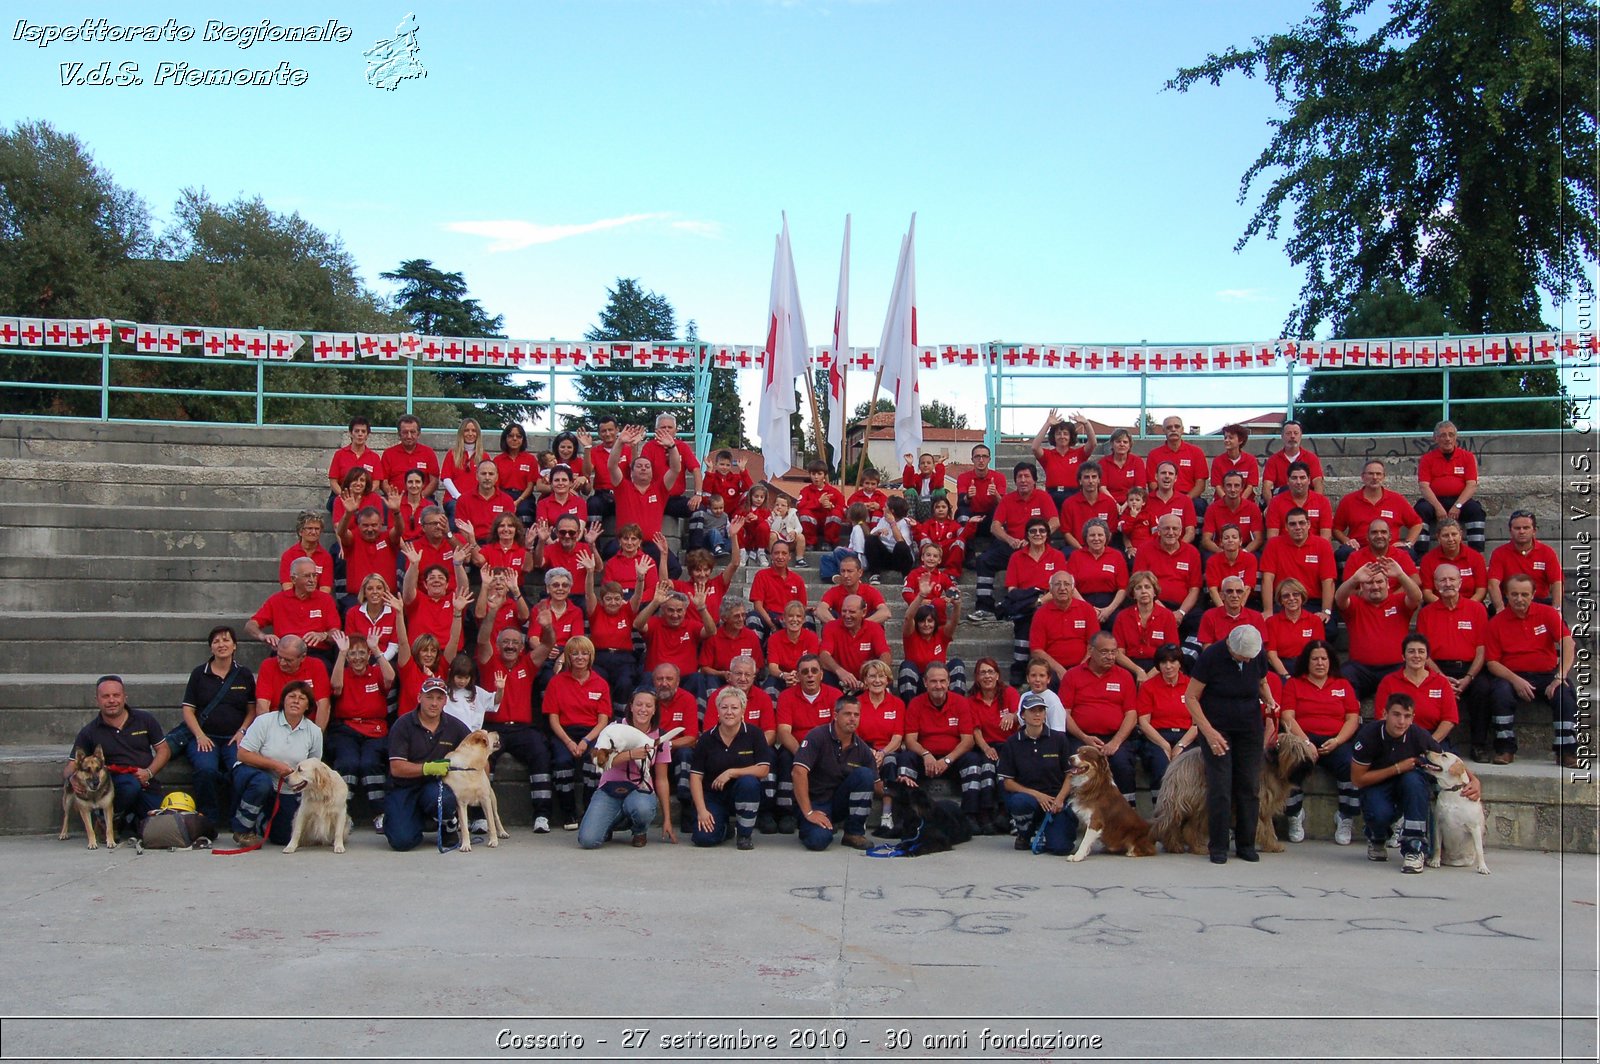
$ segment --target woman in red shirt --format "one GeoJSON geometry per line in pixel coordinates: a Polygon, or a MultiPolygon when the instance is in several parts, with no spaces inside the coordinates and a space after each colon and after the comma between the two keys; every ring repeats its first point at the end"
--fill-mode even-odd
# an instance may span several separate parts
{"type": "MultiPolygon", "coordinates": [[[[1360,724],[1360,707],[1353,685],[1336,672],[1336,653],[1325,640],[1313,640],[1304,647],[1292,677],[1285,683],[1280,716],[1282,728],[1313,746],[1313,761],[1334,776],[1338,790],[1338,811],[1335,824],[1335,844],[1350,845],[1354,818],[1360,811],[1359,792],[1349,777],[1352,760],[1351,741],[1360,724]]],[[[1297,787],[1285,807],[1289,822],[1289,842],[1304,840],[1303,792],[1297,787]]]]}
{"type": "Polygon", "coordinates": [[[1110,533],[1108,525],[1098,518],[1085,522],[1082,532],[1084,548],[1074,551],[1067,559],[1067,571],[1073,575],[1078,594],[1095,607],[1102,627],[1109,623],[1127,599],[1129,575],[1126,556],[1110,547],[1110,533]]]}
{"type": "Polygon", "coordinates": [[[519,585],[529,571],[529,551],[526,531],[521,521],[515,514],[507,513],[496,518],[492,524],[489,543],[475,548],[474,564],[484,569],[507,568],[515,572],[519,585]]]}
{"type": "Polygon", "coordinates": [[[595,646],[586,636],[578,635],[569,640],[562,655],[562,667],[551,678],[545,688],[542,701],[552,737],[552,765],[557,807],[565,830],[576,830],[578,826],[576,791],[580,772],[586,799],[599,775],[597,766],[587,756],[596,738],[612,718],[612,694],[605,678],[593,670],[595,646]]]}
{"type": "Polygon", "coordinates": [[[1125,503],[1129,489],[1136,487],[1142,488],[1147,482],[1147,472],[1143,459],[1133,454],[1133,443],[1131,433],[1125,427],[1114,430],[1110,438],[1110,454],[1100,461],[1102,480],[1102,489],[1108,492],[1122,507],[1125,503]]]}
{"type": "Polygon", "coordinates": [[[532,493],[539,473],[538,456],[528,451],[526,433],[521,425],[513,423],[502,430],[500,437],[500,452],[493,458],[499,474],[498,488],[511,495],[515,502],[517,515],[527,524],[531,524],[535,517],[536,501],[532,493]]]}
{"type": "Polygon", "coordinates": [[[805,627],[807,616],[804,604],[793,600],[784,609],[781,627],[769,636],[764,647],[767,659],[766,674],[762,682],[775,700],[782,692],[798,683],[797,669],[800,658],[808,654],[819,654],[821,649],[819,635],[805,627]]]}
{"type": "Polygon", "coordinates": [[[1032,443],[1031,450],[1044,471],[1044,486],[1058,509],[1068,496],[1078,492],[1078,468],[1088,460],[1097,442],[1092,424],[1080,413],[1064,419],[1052,408],[1032,443]],[[1079,428],[1083,429],[1084,443],[1078,446],[1079,428]]]}
{"type": "Polygon", "coordinates": [[[920,592],[908,608],[902,631],[903,657],[899,670],[898,694],[906,702],[924,691],[922,676],[927,666],[934,661],[943,662],[949,671],[951,690],[958,694],[965,694],[967,683],[964,663],[949,654],[950,646],[959,618],[959,599],[951,599],[943,626],[939,624],[935,605],[923,601],[920,592]]]}
{"type": "Polygon", "coordinates": [[[1004,683],[998,662],[994,658],[984,657],[975,662],[972,688],[967,696],[973,710],[975,726],[985,728],[988,733],[997,733],[1008,739],[1019,725],[1020,694],[1017,689],[1004,683]]]}
{"type": "Polygon", "coordinates": [[[1303,583],[1289,576],[1277,584],[1274,590],[1278,608],[1267,620],[1264,644],[1270,669],[1286,682],[1290,675],[1289,664],[1295,662],[1310,641],[1326,639],[1325,625],[1319,615],[1304,611],[1306,592],[1303,583]]]}
{"type": "Polygon", "coordinates": [[[1257,594],[1258,562],[1255,555],[1243,550],[1243,533],[1237,525],[1229,524],[1219,529],[1217,541],[1222,550],[1206,559],[1204,570],[1204,587],[1211,606],[1224,605],[1220,592],[1222,581],[1229,576],[1239,576],[1244,582],[1247,592],[1247,602],[1260,602],[1257,594]]]}
{"type": "Polygon", "coordinates": [[[1151,782],[1152,796],[1156,795],[1170,761],[1194,743],[1198,730],[1194,725],[1185,698],[1189,681],[1183,670],[1183,656],[1180,646],[1168,642],[1157,649],[1154,659],[1155,675],[1140,685],[1137,702],[1138,728],[1142,739],[1137,753],[1151,782]]]}
{"type": "MultiPolygon", "coordinates": [[[[375,640],[348,637],[344,632],[334,632],[332,638],[339,650],[330,677],[333,705],[326,741],[328,761],[345,780],[358,780],[374,820],[374,828],[382,832],[388,765],[387,735],[388,693],[397,678],[388,661],[377,654],[375,640]]],[[[351,786],[352,798],[359,788],[351,786]]]]}
{"type": "Polygon", "coordinates": [[[1178,622],[1173,612],[1157,600],[1158,582],[1154,574],[1142,570],[1130,576],[1128,588],[1134,604],[1118,614],[1112,628],[1118,647],[1116,663],[1132,672],[1142,684],[1156,676],[1155,657],[1161,645],[1178,643],[1178,622]]]}
{"type": "Polygon", "coordinates": [[[898,752],[902,749],[905,712],[905,702],[888,690],[893,676],[890,666],[879,659],[871,659],[863,665],[861,676],[864,686],[858,696],[861,716],[857,733],[869,746],[882,755],[879,778],[875,784],[875,792],[882,801],[879,835],[885,837],[893,828],[892,808],[894,799],[885,790],[885,784],[898,776],[898,752]]]}

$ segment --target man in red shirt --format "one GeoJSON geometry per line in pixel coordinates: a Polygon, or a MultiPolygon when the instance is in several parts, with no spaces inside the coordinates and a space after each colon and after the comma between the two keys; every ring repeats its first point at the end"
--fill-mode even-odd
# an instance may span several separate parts
{"type": "Polygon", "coordinates": [[[1223,474],[1221,481],[1221,494],[1207,510],[1199,545],[1201,550],[1207,554],[1221,553],[1217,537],[1223,527],[1229,525],[1238,527],[1244,539],[1242,550],[1253,554],[1259,552],[1265,540],[1264,519],[1260,507],[1244,493],[1246,481],[1242,473],[1235,470],[1223,474]]]}
{"type": "Polygon", "coordinates": [[[1007,492],[1006,480],[1003,474],[990,469],[991,453],[987,446],[979,444],[970,451],[974,467],[958,475],[957,482],[956,520],[962,525],[962,540],[969,544],[990,521],[997,506],[1007,492]]]}
{"type": "Polygon", "coordinates": [[[667,581],[659,581],[654,597],[639,611],[634,623],[636,629],[644,634],[645,650],[644,667],[650,671],[663,662],[670,662],[678,668],[680,676],[692,674],[697,670],[700,641],[703,634],[716,626],[705,609],[703,600],[692,604],[694,616],[690,615],[691,603],[688,596],[676,590],[667,581]]]}
{"type": "Polygon", "coordinates": [[[1392,531],[1388,521],[1380,518],[1372,521],[1367,528],[1366,544],[1349,555],[1343,563],[1341,575],[1347,577],[1368,563],[1392,558],[1408,576],[1417,579],[1418,566],[1409,552],[1392,548],[1393,542],[1392,531]]]}
{"type": "Polygon", "coordinates": [[[1429,549],[1432,526],[1441,517],[1451,517],[1461,522],[1467,545],[1481,554],[1485,547],[1486,514],[1482,505],[1475,497],[1478,489],[1478,467],[1474,454],[1458,446],[1458,429],[1450,420],[1438,422],[1434,431],[1435,447],[1419,458],[1417,473],[1421,497],[1415,508],[1424,525],[1416,550],[1423,554],[1429,549]]]}
{"type": "Polygon", "coordinates": [[[1063,539],[1072,551],[1083,547],[1081,540],[1085,523],[1098,518],[1106,523],[1108,534],[1114,534],[1119,526],[1119,508],[1117,502],[1102,488],[1100,466],[1092,460],[1079,467],[1077,476],[1079,491],[1067,497],[1060,507],[1060,527],[1063,539]]]}
{"type": "Polygon", "coordinates": [[[846,596],[841,603],[839,617],[824,626],[821,637],[822,650],[820,656],[827,682],[849,692],[859,691],[863,686],[862,669],[869,660],[877,660],[890,664],[890,650],[882,626],[867,619],[864,599],[859,594],[846,596]]]}
{"type": "Polygon", "coordinates": [[[489,542],[495,520],[503,514],[515,514],[515,499],[498,487],[499,471],[493,460],[485,459],[476,466],[476,490],[462,493],[456,500],[455,516],[458,523],[470,524],[475,541],[481,545],[489,542]]]}
{"type": "Polygon", "coordinates": [[[328,665],[337,655],[331,641],[331,633],[339,629],[340,619],[337,605],[331,594],[315,590],[317,575],[315,563],[306,557],[292,562],[290,570],[292,589],[270,595],[245,625],[245,635],[275,649],[281,637],[292,635],[301,637],[308,648],[328,665]]]}
{"type": "Polygon", "coordinates": [[[1300,463],[1305,465],[1309,472],[1308,486],[1318,493],[1324,492],[1324,473],[1319,457],[1311,450],[1302,448],[1303,426],[1298,420],[1286,420],[1281,431],[1282,448],[1268,457],[1263,476],[1264,498],[1270,498],[1277,492],[1282,491],[1288,481],[1288,472],[1293,464],[1300,463]]]}
{"type": "MultiPolygon", "coordinates": [[[[816,655],[806,654],[801,657],[796,668],[798,683],[780,693],[775,709],[774,770],[777,781],[777,818],[773,831],[789,835],[796,830],[792,772],[795,756],[801,741],[815,728],[831,722],[833,707],[842,694],[840,689],[824,684],[824,667],[816,655]]],[[[763,821],[758,820],[758,831],[770,835],[763,821]]]]}
{"type": "Polygon", "coordinates": [[[1043,660],[1049,665],[1055,682],[1059,683],[1069,670],[1082,663],[1088,657],[1090,638],[1102,629],[1094,606],[1076,595],[1076,580],[1069,572],[1057,572],[1050,577],[1048,594],[1034,613],[1029,632],[1028,644],[1029,660],[1043,660]]]}
{"type": "MultiPolygon", "coordinates": [[[[640,446],[645,433],[641,426],[630,426],[621,433],[622,446],[611,450],[607,469],[614,484],[616,526],[620,528],[629,524],[637,524],[641,530],[645,552],[675,580],[681,575],[681,567],[676,557],[668,550],[665,557],[658,541],[667,509],[670,489],[677,484],[682,471],[680,450],[676,447],[667,450],[665,473],[658,476],[651,458],[642,453],[631,462],[629,476],[624,480],[620,460],[626,451],[640,446]]],[[[614,542],[607,547],[607,557],[615,553],[614,542]]]]}
{"type": "Polygon", "coordinates": [[[1126,742],[1137,725],[1136,682],[1131,673],[1115,663],[1118,647],[1115,638],[1108,632],[1099,632],[1091,639],[1088,660],[1069,670],[1061,682],[1060,698],[1069,709],[1067,732],[1082,745],[1092,746],[1104,754],[1110,765],[1114,782],[1131,805],[1135,798],[1135,759],[1133,745],[1126,742]]]}
{"type": "Polygon", "coordinates": [[[836,613],[845,598],[851,595],[860,595],[866,607],[866,620],[885,625],[893,616],[883,595],[875,586],[861,581],[863,572],[860,560],[852,554],[840,560],[837,583],[826,592],[815,608],[815,615],[819,623],[826,624],[835,619],[836,613]]]}
{"type": "Polygon", "coordinates": [[[1429,641],[1430,664],[1450,681],[1467,724],[1472,760],[1483,764],[1490,759],[1489,715],[1489,688],[1493,677],[1484,674],[1486,641],[1489,619],[1484,604],[1463,596],[1461,570],[1449,563],[1441,563],[1433,571],[1433,585],[1438,598],[1422,608],[1417,615],[1416,630],[1429,641]]]}
{"type": "Polygon", "coordinates": [[[977,572],[975,609],[968,615],[969,619],[980,622],[994,621],[995,595],[994,584],[996,575],[1005,571],[1013,552],[1026,546],[1025,533],[1028,521],[1035,518],[1046,519],[1052,534],[1059,526],[1059,509],[1046,492],[1036,489],[1036,469],[1031,463],[1021,462],[1014,467],[1013,474],[1016,489],[1003,497],[995,509],[988,528],[994,541],[977,559],[975,567],[977,572]]]}
{"type": "Polygon", "coordinates": [[[1373,520],[1384,519],[1401,532],[1400,546],[1413,551],[1422,529],[1421,520],[1404,497],[1385,487],[1387,466],[1380,458],[1366,461],[1362,471],[1362,488],[1343,497],[1335,510],[1333,521],[1333,538],[1337,545],[1336,559],[1341,567],[1350,554],[1366,543],[1367,530],[1373,520]]]}
{"type": "Polygon", "coordinates": [[[1289,511],[1285,518],[1285,535],[1269,540],[1260,562],[1263,614],[1268,617],[1272,615],[1276,601],[1273,588],[1283,579],[1294,578],[1302,584],[1308,595],[1307,608],[1319,614],[1325,626],[1331,624],[1336,572],[1334,549],[1326,539],[1311,536],[1311,519],[1305,511],[1297,507],[1289,511]]]}
{"type": "Polygon", "coordinates": [[[1349,655],[1340,672],[1354,688],[1359,699],[1372,698],[1383,677],[1401,667],[1402,641],[1409,632],[1411,617],[1421,605],[1421,591],[1392,558],[1368,564],[1341,584],[1335,594],[1335,601],[1348,627],[1349,655]]]}
{"type": "Polygon", "coordinates": [[[1564,768],[1578,768],[1576,737],[1576,696],[1570,677],[1575,658],[1575,645],[1571,631],[1556,608],[1535,601],[1534,582],[1528,575],[1511,575],[1504,584],[1506,607],[1489,621],[1485,655],[1491,677],[1490,698],[1494,720],[1495,765],[1512,764],[1516,753],[1515,712],[1517,703],[1544,700],[1550,705],[1553,717],[1553,747],[1557,764],[1564,768]]]}
{"type": "Polygon", "coordinates": [[[1334,506],[1326,496],[1311,488],[1311,476],[1308,465],[1296,462],[1289,467],[1287,473],[1287,489],[1272,496],[1265,513],[1266,535],[1269,540],[1284,532],[1289,511],[1297,508],[1305,510],[1315,534],[1331,541],[1334,506]]]}
{"type": "Polygon", "coordinates": [[[1163,419],[1162,426],[1166,440],[1147,455],[1146,462],[1148,475],[1152,478],[1149,486],[1154,488],[1156,468],[1161,461],[1168,460],[1173,461],[1177,474],[1175,489],[1178,493],[1189,497],[1193,502],[1197,517],[1203,517],[1206,507],[1204,495],[1208,482],[1209,470],[1206,457],[1198,446],[1184,441],[1184,422],[1180,416],[1173,415],[1163,419]]]}
{"type": "Polygon", "coordinates": [[[587,501],[589,517],[600,519],[612,516],[615,512],[614,490],[615,484],[609,471],[610,457],[614,449],[622,447],[620,458],[624,466],[631,465],[633,454],[623,445],[618,445],[619,425],[614,417],[607,415],[598,419],[597,426],[601,439],[597,444],[587,431],[579,431],[578,439],[586,454],[586,473],[589,477],[593,490],[587,501]]]}
{"type": "Polygon", "coordinates": [[[990,834],[996,800],[994,766],[976,749],[974,713],[967,699],[951,690],[948,668],[941,662],[932,662],[923,673],[924,693],[913,697],[906,710],[903,752],[900,767],[901,778],[914,782],[952,774],[960,792],[961,807],[968,826],[974,835],[990,834]]]}
{"type": "Polygon", "coordinates": [[[679,478],[664,481],[670,499],[666,505],[666,515],[687,521],[691,516],[689,498],[696,494],[701,467],[690,444],[676,437],[677,421],[675,415],[664,411],[655,418],[655,437],[646,443],[633,442],[634,452],[651,460],[652,469],[662,471],[672,466],[671,453],[676,452],[679,478]]]}
{"type": "Polygon", "coordinates": [[[1489,597],[1495,612],[1504,611],[1506,603],[1502,586],[1511,576],[1521,574],[1533,581],[1535,601],[1561,610],[1564,590],[1564,575],[1559,557],[1553,549],[1536,538],[1537,518],[1532,510],[1519,509],[1512,512],[1509,519],[1510,541],[1496,548],[1489,560],[1488,577],[1489,597]]]}
{"type": "Polygon", "coordinates": [[[366,417],[358,416],[349,421],[348,430],[350,443],[336,451],[331,460],[327,475],[329,480],[331,496],[341,493],[344,478],[352,468],[360,466],[368,470],[374,483],[383,477],[382,459],[379,454],[366,446],[371,430],[370,422],[366,417]]]}
{"type": "Polygon", "coordinates": [[[374,507],[366,507],[353,512],[347,509],[341,518],[336,532],[344,552],[346,569],[344,605],[346,611],[356,604],[362,584],[368,575],[380,575],[390,592],[395,592],[400,528],[397,522],[384,529],[383,515],[374,507]]]}
{"type": "Polygon", "coordinates": [[[264,661],[258,672],[254,705],[239,731],[246,731],[256,717],[277,710],[283,689],[291,682],[301,681],[311,685],[315,704],[306,717],[325,731],[331,712],[331,685],[329,672],[321,660],[308,656],[305,642],[297,636],[286,635],[276,643],[275,654],[264,661]]]}
{"type": "Polygon", "coordinates": [[[1182,521],[1176,515],[1166,514],[1157,520],[1157,537],[1138,551],[1133,569],[1152,572],[1158,580],[1158,600],[1170,609],[1179,623],[1182,638],[1187,638],[1197,632],[1203,611],[1197,609],[1202,583],[1202,566],[1198,550],[1191,544],[1182,542],[1182,521]]]}
{"type": "Polygon", "coordinates": [[[535,833],[549,833],[553,806],[552,750],[546,732],[535,725],[533,694],[540,671],[554,650],[550,627],[541,628],[542,639],[528,652],[523,632],[511,627],[494,634],[492,624],[481,625],[474,653],[480,668],[480,684],[489,691],[504,685],[499,702],[485,716],[484,727],[499,735],[501,746],[490,766],[507,754],[527,768],[535,833]]]}
{"type": "Polygon", "coordinates": [[[398,420],[397,427],[399,442],[384,451],[381,462],[384,477],[396,492],[403,492],[406,473],[413,469],[421,470],[426,478],[423,490],[424,497],[431,498],[439,487],[439,468],[437,457],[432,449],[421,444],[421,428],[419,418],[407,413],[398,420]]]}
{"type": "Polygon", "coordinates": [[[1244,478],[1243,497],[1259,504],[1262,497],[1260,493],[1261,464],[1258,458],[1244,450],[1250,434],[1249,428],[1241,424],[1228,424],[1221,430],[1226,444],[1223,451],[1211,459],[1210,480],[1215,495],[1220,498],[1224,478],[1227,473],[1236,471],[1244,478]]]}

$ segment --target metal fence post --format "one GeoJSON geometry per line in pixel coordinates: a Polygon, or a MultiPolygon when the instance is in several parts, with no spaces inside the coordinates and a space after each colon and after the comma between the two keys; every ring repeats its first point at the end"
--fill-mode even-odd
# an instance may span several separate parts
{"type": "Polygon", "coordinates": [[[257,359],[255,378],[255,425],[259,427],[264,424],[264,371],[265,363],[257,359]]]}
{"type": "Polygon", "coordinates": [[[109,420],[109,401],[111,365],[110,358],[110,342],[106,341],[102,346],[101,398],[100,409],[100,420],[109,420]]]}
{"type": "Polygon", "coordinates": [[[414,362],[408,359],[405,370],[405,412],[409,414],[414,413],[414,362]]]}
{"type": "Polygon", "coordinates": [[[1293,359],[1288,359],[1286,363],[1286,404],[1285,408],[1287,420],[1295,420],[1296,393],[1294,383],[1294,368],[1295,364],[1293,359]]]}
{"type": "Polygon", "coordinates": [[[1451,419],[1451,372],[1448,366],[1442,368],[1442,420],[1447,421],[1451,419]]]}

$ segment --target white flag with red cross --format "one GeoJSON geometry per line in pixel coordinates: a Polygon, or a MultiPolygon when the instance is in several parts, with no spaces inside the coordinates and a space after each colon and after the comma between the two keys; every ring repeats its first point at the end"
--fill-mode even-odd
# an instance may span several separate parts
{"type": "Polygon", "coordinates": [[[225,329],[211,328],[202,329],[201,344],[202,352],[207,357],[219,358],[227,356],[227,333],[225,329]]]}
{"type": "Polygon", "coordinates": [[[1553,332],[1534,334],[1530,338],[1531,361],[1536,362],[1555,362],[1560,349],[1559,344],[1559,335],[1553,332]]]}
{"type": "Polygon", "coordinates": [[[305,341],[299,333],[291,332],[272,332],[268,341],[269,359],[280,361],[291,361],[305,341]]]}

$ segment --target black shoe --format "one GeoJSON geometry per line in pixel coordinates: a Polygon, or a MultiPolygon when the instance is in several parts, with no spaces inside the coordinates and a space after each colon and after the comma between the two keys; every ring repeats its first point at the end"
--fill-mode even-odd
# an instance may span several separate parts
{"type": "Polygon", "coordinates": [[[989,834],[989,828],[975,816],[971,814],[967,814],[964,818],[966,825],[971,833],[975,837],[989,834]]]}
{"type": "Polygon", "coordinates": [[[1014,850],[1021,851],[1031,850],[1032,844],[1030,839],[1023,835],[1018,835],[1015,840],[1014,845],[1014,850]]]}
{"type": "Polygon", "coordinates": [[[1470,758],[1474,763],[1483,764],[1488,764],[1492,762],[1492,754],[1487,746],[1479,744],[1471,746],[1470,758]]]}
{"type": "Polygon", "coordinates": [[[1226,864],[1228,859],[1227,853],[1211,853],[1209,858],[1211,863],[1219,865],[1226,864]]]}
{"type": "Polygon", "coordinates": [[[1258,852],[1253,849],[1241,849],[1237,851],[1237,857],[1241,860],[1252,863],[1258,862],[1260,860],[1258,852]]]}
{"type": "Polygon", "coordinates": [[[775,831],[780,834],[794,834],[797,829],[797,821],[795,817],[791,815],[784,815],[778,818],[775,831]]]}
{"type": "Polygon", "coordinates": [[[898,839],[902,838],[904,833],[900,827],[896,824],[881,824],[871,833],[876,837],[884,839],[898,839]]]}
{"type": "Polygon", "coordinates": [[[756,830],[763,835],[769,835],[777,833],[778,829],[776,818],[771,813],[763,812],[758,815],[756,826],[756,830]]]}
{"type": "Polygon", "coordinates": [[[989,833],[994,835],[1007,836],[1015,834],[1014,823],[1008,815],[998,811],[992,811],[988,818],[989,833]]]}
{"type": "Polygon", "coordinates": [[[736,840],[736,849],[742,851],[754,850],[754,844],[753,837],[749,835],[739,835],[736,840]]]}

